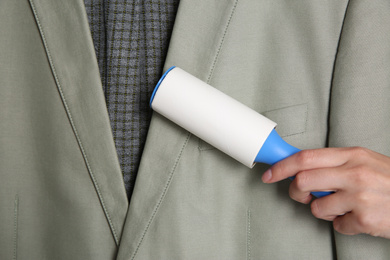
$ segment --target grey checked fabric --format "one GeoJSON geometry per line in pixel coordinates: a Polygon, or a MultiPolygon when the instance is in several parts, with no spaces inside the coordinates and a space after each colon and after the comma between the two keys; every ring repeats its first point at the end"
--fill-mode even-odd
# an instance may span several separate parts
{"type": "Polygon", "coordinates": [[[85,0],[85,4],[95,48],[113,134],[115,144],[124,179],[127,194],[130,199],[134,186],[136,176],[150,121],[151,113],[149,102],[152,92],[162,73],[162,69],[166,54],[179,0],[85,0]]]}

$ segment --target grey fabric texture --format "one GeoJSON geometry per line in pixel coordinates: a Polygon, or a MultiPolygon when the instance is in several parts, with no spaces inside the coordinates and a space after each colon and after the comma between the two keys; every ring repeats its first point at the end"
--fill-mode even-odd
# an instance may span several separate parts
{"type": "Polygon", "coordinates": [[[138,168],[151,117],[151,110],[148,105],[153,89],[162,73],[163,66],[176,13],[179,0],[85,0],[85,4],[99,67],[114,139],[128,197],[130,199],[134,186],[138,168]]]}

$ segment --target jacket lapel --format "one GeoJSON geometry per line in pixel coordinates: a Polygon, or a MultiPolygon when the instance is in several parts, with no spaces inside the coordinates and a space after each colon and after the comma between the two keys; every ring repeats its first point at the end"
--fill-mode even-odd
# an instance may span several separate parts
{"type": "Polygon", "coordinates": [[[70,122],[95,189],[117,245],[118,246],[128,206],[123,180],[113,140],[98,68],[83,1],[82,0],[66,1],[29,0],[38,26],[56,84],[70,122]]]}
{"type": "MultiPolygon", "coordinates": [[[[122,245],[119,249],[118,259],[135,259],[144,239],[148,234],[149,229],[157,215],[166,195],[169,191],[170,184],[174,178],[176,169],[191,137],[189,133],[158,114],[154,113],[152,119],[135,186],[131,201],[122,239],[122,245]]],[[[214,67],[218,57],[219,51],[222,45],[238,0],[221,1],[213,0],[205,3],[200,7],[198,1],[181,1],[179,7],[164,70],[174,65],[181,67],[204,81],[211,81],[214,67]],[[204,26],[195,26],[189,21],[187,12],[191,12],[195,8],[202,8],[211,14],[204,14],[204,26]]]]}

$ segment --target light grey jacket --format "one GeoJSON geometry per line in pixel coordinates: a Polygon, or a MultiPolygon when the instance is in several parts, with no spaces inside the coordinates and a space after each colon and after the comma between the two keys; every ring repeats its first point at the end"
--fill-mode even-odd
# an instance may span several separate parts
{"type": "MultiPolygon", "coordinates": [[[[308,206],[297,203],[288,198],[288,180],[268,186],[261,182],[261,174],[269,167],[261,164],[250,170],[157,114],[153,118],[131,203],[128,205],[114,145],[83,0],[2,0],[0,6],[0,259],[285,259],[390,259],[390,244],[388,240],[363,235],[345,236],[334,232],[331,224],[313,217],[308,206]]],[[[386,0],[297,0],[181,0],[165,67],[177,65],[277,122],[277,131],[291,144],[302,149],[332,146],[363,146],[390,156],[390,101],[390,2],[386,0]]]]}

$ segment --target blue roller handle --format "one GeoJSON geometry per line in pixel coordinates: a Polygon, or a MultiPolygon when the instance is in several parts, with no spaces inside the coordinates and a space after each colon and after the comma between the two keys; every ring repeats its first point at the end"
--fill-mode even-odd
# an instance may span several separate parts
{"type": "MultiPolygon", "coordinates": [[[[283,140],[275,130],[273,130],[268,137],[259,152],[256,157],[255,162],[261,163],[265,163],[271,165],[272,165],[300,151],[299,149],[292,146],[283,140]]],[[[311,192],[311,194],[318,198],[320,198],[333,193],[334,192],[317,191],[319,192],[311,192]]],[[[290,177],[291,181],[296,177],[290,177]]]]}

